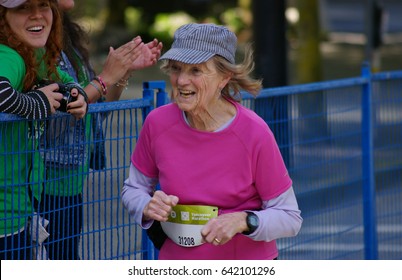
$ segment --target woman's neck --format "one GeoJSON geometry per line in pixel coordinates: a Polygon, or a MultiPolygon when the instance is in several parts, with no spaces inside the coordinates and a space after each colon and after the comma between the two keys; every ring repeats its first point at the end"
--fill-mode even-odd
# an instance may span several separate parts
{"type": "Polygon", "coordinates": [[[230,102],[221,97],[215,106],[210,107],[205,110],[200,111],[196,112],[185,112],[186,117],[189,124],[192,128],[199,130],[212,132],[217,130],[224,125],[233,118],[236,114],[236,107],[230,102]]]}

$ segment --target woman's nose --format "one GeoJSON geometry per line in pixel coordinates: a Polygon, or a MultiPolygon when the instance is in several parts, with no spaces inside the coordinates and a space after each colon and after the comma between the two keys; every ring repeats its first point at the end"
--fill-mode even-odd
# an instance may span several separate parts
{"type": "Polygon", "coordinates": [[[38,18],[43,17],[42,12],[40,8],[41,7],[39,7],[35,5],[34,5],[30,7],[30,17],[33,18],[38,18]]]}
{"type": "Polygon", "coordinates": [[[189,75],[185,72],[183,71],[179,73],[177,77],[177,84],[181,85],[186,84],[188,83],[190,79],[189,80],[189,75]]]}

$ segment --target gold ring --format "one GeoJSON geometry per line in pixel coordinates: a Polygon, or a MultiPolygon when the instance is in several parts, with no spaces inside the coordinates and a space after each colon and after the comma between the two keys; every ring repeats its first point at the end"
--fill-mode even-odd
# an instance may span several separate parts
{"type": "Polygon", "coordinates": [[[216,238],[213,240],[219,244],[220,243],[222,243],[220,242],[222,241],[217,238],[216,238]]]}

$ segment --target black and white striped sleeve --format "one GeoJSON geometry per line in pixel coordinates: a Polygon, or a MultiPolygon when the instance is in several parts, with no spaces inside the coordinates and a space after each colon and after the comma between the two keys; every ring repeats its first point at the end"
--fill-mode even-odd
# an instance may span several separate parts
{"type": "Polygon", "coordinates": [[[11,85],[8,79],[0,76],[0,112],[13,114],[29,119],[41,119],[50,116],[51,112],[50,104],[46,96],[42,91],[38,90],[31,90],[26,93],[21,93],[15,90],[11,85]]]}

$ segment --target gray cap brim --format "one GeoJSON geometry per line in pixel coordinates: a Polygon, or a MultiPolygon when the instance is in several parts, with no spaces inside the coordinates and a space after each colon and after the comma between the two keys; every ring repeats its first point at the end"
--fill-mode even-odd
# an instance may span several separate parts
{"type": "Polygon", "coordinates": [[[189,49],[185,49],[173,48],[169,50],[158,59],[161,60],[172,60],[182,62],[188,64],[198,64],[203,63],[207,61],[215,55],[214,53],[206,52],[197,50],[189,49]]]}

